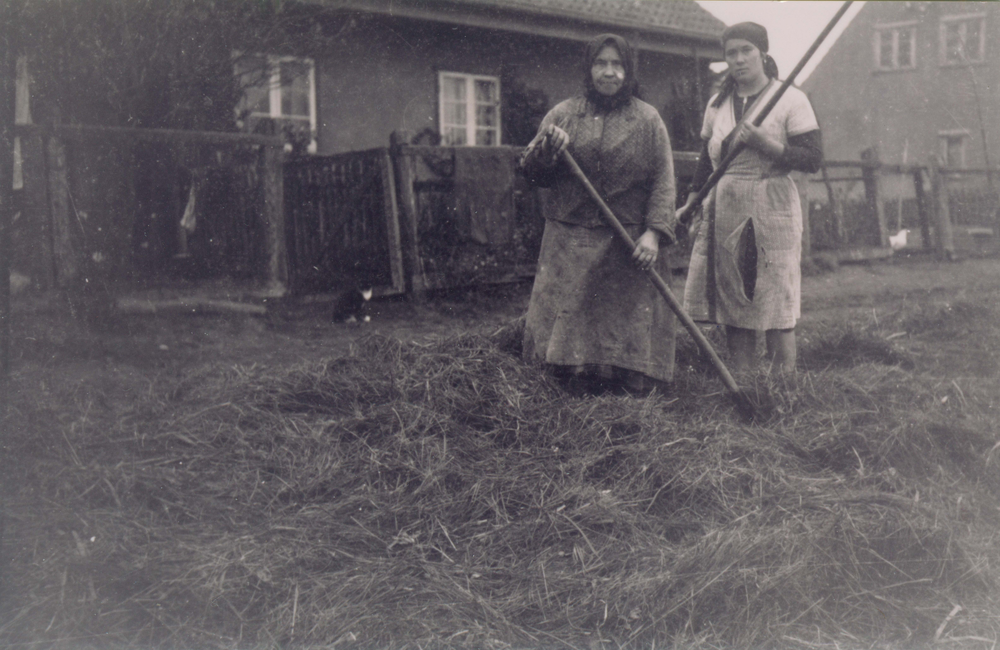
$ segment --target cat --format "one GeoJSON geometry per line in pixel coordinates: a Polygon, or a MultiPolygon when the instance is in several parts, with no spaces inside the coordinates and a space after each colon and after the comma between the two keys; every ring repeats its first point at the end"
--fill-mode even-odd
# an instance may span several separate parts
{"type": "Polygon", "coordinates": [[[362,289],[352,288],[341,293],[335,301],[332,318],[334,322],[347,323],[370,322],[369,303],[373,293],[371,288],[362,289]]]}

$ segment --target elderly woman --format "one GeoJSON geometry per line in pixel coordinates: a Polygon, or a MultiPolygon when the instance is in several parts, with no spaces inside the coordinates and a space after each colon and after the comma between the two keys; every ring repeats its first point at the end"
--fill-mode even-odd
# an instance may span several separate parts
{"type": "MultiPolygon", "coordinates": [[[[777,66],[769,55],[767,29],[747,21],[725,29],[722,39],[724,54],[729,69],[718,94],[712,97],[705,113],[701,135],[705,143],[692,186],[699,189],[732,147],[739,143],[746,146],[731,163],[703,206],[705,214],[696,235],[684,297],[685,308],[694,320],[725,325],[731,368],[736,372],[751,370],[755,366],[757,331],[764,331],[768,358],[778,370],[794,371],[796,359],[795,326],[800,314],[800,270],[802,219],[799,196],[790,171],[817,172],[822,160],[821,136],[815,115],[806,94],[790,86],[758,128],[751,123],[757,113],[779,87],[777,66]]],[[[693,191],[676,215],[690,214],[697,193],[693,191]]]]}
{"type": "Polygon", "coordinates": [[[669,279],[670,271],[664,248],[674,241],[675,186],[672,155],[667,131],[656,109],[637,98],[636,56],[626,40],[610,33],[596,37],[586,46],[583,69],[585,93],[557,104],[544,119],[537,134],[522,156],[521,167],[527,179],[535,185],[551,188],[543,209],[546,221],[536,275],[526,320],[523,350],[526,359],[542,362],[577,391],[596,393],[609,391],[643,394],[672,380],[674,360],[674,316],[643,272],[652,267],[669,279]],[[562,159],[562,150],[568,150],[637,244],[629,251],[602,218],[599,208],[562,159]]]}

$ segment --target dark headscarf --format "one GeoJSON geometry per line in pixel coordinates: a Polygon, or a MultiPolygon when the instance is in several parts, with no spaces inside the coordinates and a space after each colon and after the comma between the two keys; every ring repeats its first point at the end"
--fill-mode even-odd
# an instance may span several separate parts
{"type": "Polygon", "coordinates": [[[721,38],[721,43],[724,49],[726,41],[735,38],[746,40],[753,44],[763,53],[768,52],[769,48],[768,36],[766,28],[754,22],[741,22],[728,27],[724,31],[721,38]]]}
{"type": "MultiPolygon", "coordinates": [[[[724,51],[727,40],[736,38],[748,41],[760,50],[762,56],[764,72],[769,78],[778,78],[778,71],[776,63],[768,53],[769,45],[767,30],[763,26],[753,22],[741,22],[726,28],[722,34],[721,43],[724,51]]],[[[735,79],[728,73],[723,81],[717,98],[712,106],[719,107],[735,90],[737,85],[735,79]]]]}
{"type": "Polygon", "coordinates": [[[633,97],[639,97],[639,83],[637,77],[637,60],[633,49],[623,37],[608,32],[597,36],[587,44],[583,62],[584,84],[587,98],[598,107],[605,110],[610,110],[625,105],[633,97]],[[622,86],[616,94],[611,96],[606,96],[602,94],[595,88],[592,76],[592,68],[598,55],[604,47],[609,45],[616,48],[623,62],[625,78],[622,86]]]}

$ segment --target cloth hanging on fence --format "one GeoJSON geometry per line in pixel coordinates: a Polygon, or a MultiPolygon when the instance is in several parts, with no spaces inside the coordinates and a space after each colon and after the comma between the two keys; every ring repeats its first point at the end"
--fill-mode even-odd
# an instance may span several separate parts
{"type": "Polygon", "coordinates": [[[192,181],[189,192],[189,196],[180,224],[181,227],[190,233],[194,232],[197,224],[196,209],[196,183],[192,181]]]}
{"type": "Polygon", "coordinates": [[[455,152],[454,203],[457,215],[461,219],[467,219],[467,226],[462,228],[475,243],[494,246],[511,244],[515,223],[514,188],[516,160],[506,148],[456,147],[455,152]]]}

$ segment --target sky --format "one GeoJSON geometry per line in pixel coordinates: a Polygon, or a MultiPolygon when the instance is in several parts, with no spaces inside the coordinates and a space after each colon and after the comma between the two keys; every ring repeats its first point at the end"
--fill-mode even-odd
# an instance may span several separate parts
{"type": "MultiPolygon", "coordinates": [[[[768,31],[770,53],[777,63],[780,77],[784,78],[795,66],[843,3],[839,1],[727,1],[699,0],[698,4],[729,25],[744,21],[752,21],[763,25],[768,31]]],[[[796,86],[801,84],[865,2],[854,2],[795,80],[796,86]]],[[[724,70],[725,64],[718,64],[724,70]]]]}

